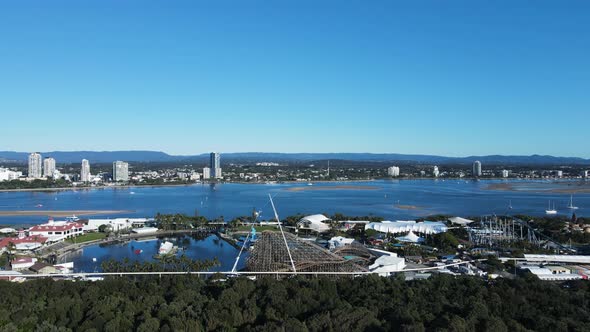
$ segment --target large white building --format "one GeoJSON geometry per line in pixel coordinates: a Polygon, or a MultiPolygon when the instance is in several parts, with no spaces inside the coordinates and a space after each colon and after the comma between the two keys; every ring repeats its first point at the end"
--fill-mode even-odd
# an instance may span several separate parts
{"type": "Polygon", "coordinates": [[[129,182],[128,163],[121,161],[115,161],[113,164],[113,176],[112,180],[115,182],[129,182]]]}
{"type": "Polygon", "coordinates": [[[387,169],[387,171],[389,176],[394,177],[395,177],[399,176],[400,172],[400,171],[399,167],[393,166],[392,166],[387,169]]]}
{"type": "Polygon", "coordinates": [[[22,172],[13,171],[9,169],[5,168],[0,168],[0,182],[5,181],[17,180],[18,179],[22,176],[22,172]]]}
{"type": "Polygon", "coordinates": [[[433,173],[432,173],[434,177],[438,177],[440,173],[438,167],[439,166],[434,166],[433,169],[433,173]]]}
{"type": "Polygon", "coordinates": [[[475,161],[473,164],[472,169],[472,173],[474,177],[481,177],[482,173],[482,169],[481,162],[479,161],[475,161]]]}
{"type": "Polygon", "coordinates": [[[504,178],[508,178],[510,173],[510,171],[508,170],[502,170],[502,177],[504,178]]]}
{"type": "Polygon", "coordinates": [[[29,236],[39,236],[43,237],[48,238],[48,242],[54,242],[61,241],[65,239],[75,237],[83,234],[83,229],[84,225],[82,223],[67,221],[56,221],[50,220],[48,223],[34,226],[29,229],[29,236]]]}
{"type": "Polygon", "coordinates": [[[218,179],[222,177],[222,172],[220,164],[220,154],[216,152],[212,152],[210,155],[210,163],[211,177],[218,179]]]}
{"type": "Polygon", "coordinates": [[[203,178],[204,180],[209,179],[210,179],[211,175],[211,169],[208,167],[204,167],[203,170],[203,178]]]}
{"type": "Polygon", "coordinates": [[[31,153],[28,158],[28,176],[29,178],[38,179],[42,177],[42,158],[41,154],[37,153],[31,153]]]}
{"type": "Polygon", "coordinates": [[[143,218],[116,218],[114,219],[89,219],[87,225],[83,226],[84,231],[98,231],[100,226],[105,225],[109,227],[110,231],[114,231],[114,232],[128,229],[140,227],[144,227],[146,223],[153,222],[155,219],[143,218]]]}
{"type": "Polygon", "coordinates": [[[54,177],[56,169],[56,162],[54,158],[48,157],[43,160],[43,177],[54,177]]]}
{"type": "Polygon", "coordinates": [[[82,182],[90,182],[90,175],[91,177],[90,170],[90,165],[88,160],[84,159],[83,159],[81,163],[81,171],[80,178],[82,182]]]}

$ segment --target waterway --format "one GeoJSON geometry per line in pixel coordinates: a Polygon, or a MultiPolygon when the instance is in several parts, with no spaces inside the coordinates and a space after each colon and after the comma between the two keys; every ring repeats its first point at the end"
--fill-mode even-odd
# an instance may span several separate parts
{"type": "MultiPolygon", "coordinates": [[[[561,215],[570,215],[572,210],[566,209],[570,199],[570,193],[553,192],[549,189],[556,184],[546,181],[511,181],[493,180],[483,181],[439,179],[435,180],[389,180],[337,183],[314,183],[312,187],[304,183],[266,184],[198,184],[187,186],[113,188],[75,190],[55,192],[0,192],[0,210],[8,211],[41,209],[46,210],[124,210],[133,211],[121,214],[97,215],[89,218],[122,217],[151,217],[158,213],[183,213],[214,218],[222,216],[228,221],[237,216],[250,215],[253,209],[262,211],[262,219],[271,219],[273,215],[267,194],[273,195],[280,217],[301,213],[307,214],[340,212],[349,215],[377,215],[391,220],[419,218],[434,214],[448,214],[462,216],[476,216],[486,214],[518,214],[543,215],[550,200],[561,215]],[[512,190],[490,190],[490,185],[509,184],[512,190]]],[[[46,222],[47,216],[16,216],[12,217],[0,217],[0,224],[33,224],[46,222]]],[[[590,193],[575,193],[574,204],[580,208],[574,212],[579,216],[590,216],[590,193]]],[[[570,184],[559,183],[560,188],[570,184]]]]}

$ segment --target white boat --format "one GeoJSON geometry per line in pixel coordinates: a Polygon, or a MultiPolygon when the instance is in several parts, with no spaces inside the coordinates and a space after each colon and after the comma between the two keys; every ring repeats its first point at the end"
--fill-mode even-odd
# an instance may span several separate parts
{"type": "Polygon", "coordinates": [[[549,205],[547,210],[545,210],[546,214],[549,215],[555,215],[557,214],[557,210],[555,210],[555,206],[553,204],[553,208],[551,208],[551,203],[549,200],[549,205]]]}
{"type": "Polygon", "coordinates": [[[311,186],[314,184],[311,182],[310,182],[306,185],[311,186]]]}
{"type": "Polygon", "coordinates": [[[571,195],[570,198],[570,202],[568,206],[567,207],[568,209],[572,209],[573,210],[578,209],[578,207],[573,205],[573,195],[571,195]]]}
{"type": "Polygon", "coordinates": [[[162,243],[159,249],[159,255],[166,255],[172,252],[174,245],[173,247],[173,243],[166,241],[162,243]]]}

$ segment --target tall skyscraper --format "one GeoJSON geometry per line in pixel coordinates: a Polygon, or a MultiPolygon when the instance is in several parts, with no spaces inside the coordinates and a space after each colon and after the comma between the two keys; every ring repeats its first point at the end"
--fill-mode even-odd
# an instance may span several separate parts
{"type": "Polygon", "coordinates": [[[89,161],[85,159],[83,159],[81,163],[81,181],[84,182],[89,182],[90,180],[90,168],[89,161]]]}
{"type": "Polygon", "coordinates": [[[203,179],[210,179],[211,174],[210,173],[210,169],[209,167],[205,167],[204,169],[203,167],[203,179]]]}
{"type": "Polygon", "coordinates": [[[54,158],[48,157],[43,160],[43,177],[53,177],[56,169],[56,162],[54,158]]]}
{"type": "Polygon", "coordinates": [[[481,177],[482,173],[481,161],[475,161],[473,164],[472,169],[472,173],[474,177],[481,177]]]}
{"type": "Polygon", "coordinates": [[[128,163],[121,161],[117,161],[113,163],[113,176],[112,180],[115,182],[127,182],[129,181],[128,168],[128,163]]]}
{"type": "Polygon", "coordinates": [[[42,158],[41,154],[37,153],[31,153],[28,158],[28,177],[38,179],[42,177],[42,158]]]}
{"type": "Polygon", "coordinates": [[[434,166],[433,169],[433,175],[434,177],[438,177],[440,173],[438,167],[439,166],[434,166]]]}
{"type": "Polygon", "coordinates": [[[387,171],[389,176],[394,177],[395,177],[399,176],[400,172],[400,171],[399,167],[394,166],[390,166],[387,171]]]}
{"type": "Polygon", "coordinates": [[[222,174],[222,171],[220,165],[220,154],[213,151],[210,155],[210,162],[211,176],[216,179],[221,178],[222,174]]]}

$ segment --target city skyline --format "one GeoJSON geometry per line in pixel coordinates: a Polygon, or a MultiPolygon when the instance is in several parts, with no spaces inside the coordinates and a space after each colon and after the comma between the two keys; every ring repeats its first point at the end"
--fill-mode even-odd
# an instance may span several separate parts
{"type": "Polygon", "coordinates": [[[50,150],[155,150],[184,155],[202,151],[337,152],[405,153],[456,156],[503,154],[590,157],[590,153],[579,144],[589,139],[584,123],[590,98],[585,87],[589,85],[588,43],[582,43],[589,30],[585,17],[590,5],[576,0],[566,5],[539,1],[531,8],[509,2],[498,4],[461,1],[450,5],[428,0],[426,5],[374,2],[370,7],[359,3],[325,2],[256,6],[256,3],[227,5],[180,2],[164,8],[133,1],[123,3],[112,1],[88,4],[65,0],[61,5],[38,2],[35,6],[19,3],[3,4],[0,13],[3,62],[0,67],[6,80],[0,81],[0,108],[6,111],[4,120],[10,123],[21,121],[20,114],[26,114],[27,135],[22,135],[21,126],[6,126],[0,134],[5,150],[25,151],[50,150]],[[72,130],[84,130],[84,140],[71,140],[72,130]],[[222,30],[218,22],[227,22],[222,30]]]}

